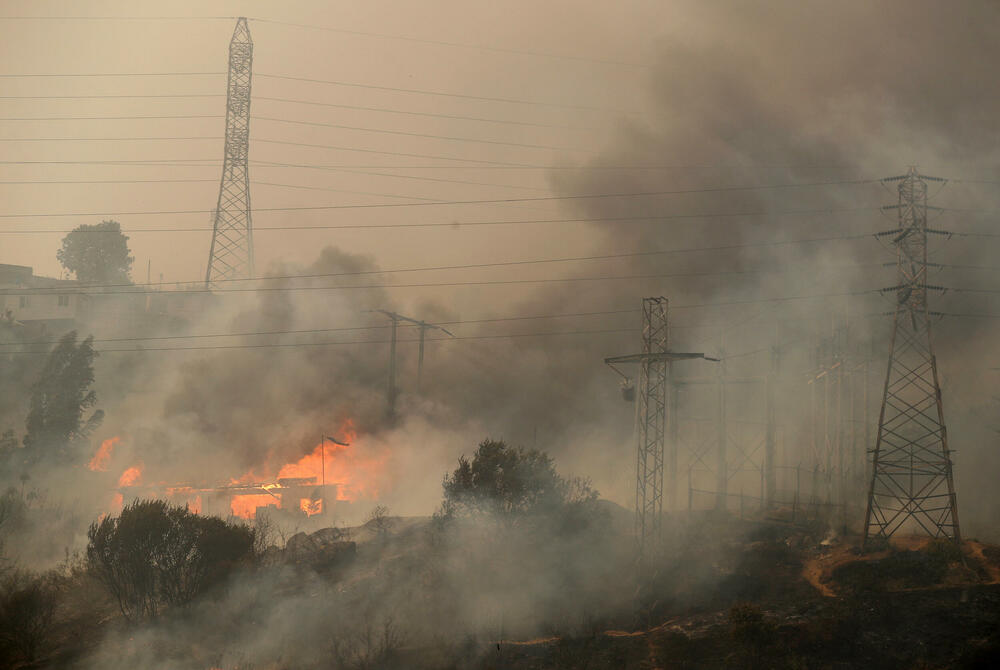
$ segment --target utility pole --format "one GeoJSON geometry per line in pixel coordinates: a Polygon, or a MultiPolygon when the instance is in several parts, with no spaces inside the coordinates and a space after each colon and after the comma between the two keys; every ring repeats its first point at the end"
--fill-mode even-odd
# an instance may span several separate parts
{"type": "Polygon", "coordinates": [[[398,393],[396,382],[396,359],[398,322],[402,321],[416,325],[420,329],[417,380],[417,389],[419,394],[421,388],[424,354],[425,332],[430,329],[439,330],[452,337],[455,335],[443,327],[423,321],[404,316],[395,312],[384,310],[365,310],[369,312],[377,312],[386,316],[391,320],[391,329],[388,384],[387,395],[387,412],[390,417],[394,417],[396,409],[396,400],[398,393]]]}
{"type": "Polygon", "coordinates": [[[937,288],[927,284],[927,235],[934,232],[927,228],[927,182],[945,180],[921,175],[912,166],[905,175],[884,179],[883,183],[897,183],[898,204],[885,208],[898,210],[899,228],[878,234],[891,239],[897,254],[897,285],[885,290],[895,292],[896,300],[886,378],[873,456],[864,532],[865,543],[872,537],[887,539],[910,520],[929,535],[961,541],[957,503],[935,355],[932,348],[931,325],[927,302],[927,289],[937,288]]]}
{"type": "Polygon", "coordinates": [[[780,359],[781,353],[778,324],[776,320],[775,327],[774,341],[770,350],[770,369],[765,381],[766,406],[765,413],[765,443],[763,468],[764,488],[762,504],[766,510],[774,501],[776,493],[776,450],[777,440],[775,388],[777,384],[780,370],[780,359]]]}
{"type": "Polygon", "coordinates": [[[643,318],[641,335],[642,353],[607,358],[603,361],[629,382],[628,377],[614,366],[619,364],[639,363],[637,452],[635,528],[640,575],[648,553],[657,551],[661,534],[664,473],[664,456],[667,418],[667,369],[672,361],[698,358],[713,360],[702,353],[685,353],[671,352],[668,348],[668,300],[664,297],[643,298],[642,305],[643,318]]]}
{"type": "Polygon", "coordinates": [[[428,329],[433,329],[440,330],[449,336],[454,337],[453,333],[439,326],[433,325],[421,320],[417,321],[412,320],[401,317],[405,320],[411,321],[419,327],[419,341],[418,358],[417,381],[417,393],[420,394],[422,390],[422,380],[423,370],[424,352],[425,334],[428,329]]]}
{"type": "Polygon", "coordinates": [[[252,75],[252,42],[246,18],[239,17],[230,43],[227,88],[226,125],[223,166],[217,203],[215,211],[213,233],[206,273],[206,286],[210,287],[219,280],[248,279],[254,278],[254,264],[248,162],[251,81],[252,75]]]}
{"type": "Polygon", "coordinates": [[[725,350],[725,329],[720,327],[720,344],[719,355],[722,360],[718,369],[717,384],[717,418],[716,471],[716,510],[723,511],[727,510],[728,496],[728,482],[729,478],[727,458],[727,446],[728,435],[726,409],[726,373],[725,350]]]}

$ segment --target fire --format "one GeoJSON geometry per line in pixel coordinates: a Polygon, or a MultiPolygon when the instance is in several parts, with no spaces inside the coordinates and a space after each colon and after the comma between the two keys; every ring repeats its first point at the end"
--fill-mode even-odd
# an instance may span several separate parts
{"type": "Polygon", "coordinates": [[[140,483],[142,474],[141,466],[133,466],[124,471],[119,479],[118,484],[119,488],[135,486],[140,483]]]}
{"type": "Polygon", "coordinates": [[[255,517],[257,508],[273,504],[278,504],[279,502],[274,496],[267,494],[247,494],[243,495],[236,495],[232,497],[230,505],[231,511],[234,516],[251,519],[255,517]]]}
{"type": "Polygon", "coordinates": [[[301,498],[299,502],[299,507],[301,511],[305,512],[307,516],[312,516],[321,513],[323,500],[320,498],[315,499],[307,498],[301,498]]]}
{"type": "Polygon", "coordinates": [[[88,464],[88,468],[92,471],[106,471],[114,448],[120,441],[120,437],[116,436],[103,441],[95,454],[88,464]]]}
{"type": "MultiPolygon", "coordinates": [[[[200,481],[190,484],[143,481],[150,478],[140,462],[125,470],[118,479],[118,489],[142,486],[152,495],[165,497],[175,504],[186,504],[192,513],[203,513],[203,494],[209,494],[204,502],[213,513],[215,500],[228,495],[230,511],[235,516],[252,520],[260,507],[281,508],[311,516],[328,512],[334,501],[354,501],[360,498],[376,498],[385,480],[387,451],[355,446],[356,434],[352,422],[347,421],[336,434],[338,442],[324,438],[307,454],[278,468],[274,462],[260,464],[240,477],[231,479],[228,487],[200,481]]],[[[118,436],[103,441],[87,466],[92,470],[106,472],[121,440],[118,436]]],[[[122,491],[116,491],[110,506],[113,511],[122,509],[123,498],[122,491]]]]}
{"type": "Polygon", "coordinates": [[[352,501],[361,497],[376,498],[384,473],[386,454],[362,454],[354,447],[355,435],[348,423],[346,445],[336,444],[325,439],[310,452],[295,462],[284,465],[278,473],[278,479],[289,478],[315,478],[316,484],[337,484],[337,500],[352,501]]]}

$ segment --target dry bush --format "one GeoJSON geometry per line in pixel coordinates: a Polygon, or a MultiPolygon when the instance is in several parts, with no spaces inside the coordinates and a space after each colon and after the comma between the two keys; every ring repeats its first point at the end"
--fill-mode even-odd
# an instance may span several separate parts
{"type": "Polygon", "coordinates": [[[52,627],[57,599],[55,589],[43,578],[16,570],[10,572],[0,583],[0,666],[13,667],[18,663],[30,663],[36,660],[37,654],[46,642],[52,627]]]}

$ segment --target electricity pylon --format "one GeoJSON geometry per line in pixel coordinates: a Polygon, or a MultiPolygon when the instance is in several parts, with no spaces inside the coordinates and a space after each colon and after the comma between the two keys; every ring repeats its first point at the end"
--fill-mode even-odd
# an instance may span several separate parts
{"type": "Polygon", "coordinates": [[[936,362],[932,347],[931,326],[927,303],[927,277],[927,239],[929,231],[927,227],[927,181],[945,181],[919,174],[914,167],[907,174],[882,181],[898,183],[898,204],[886,209],[898,209],[899,228],[879,234],[891,237],[897,253],[898,284],[886,290],[895,292],[897,299],[894,315],[887,373],[875,447],[872,453],[872,476],[868,496],[864,536],[865,542],[874,537],[887,539],[910,520],[929,535],[961,541],[958,511],[936,362]]]}
{"type": "Polygon", "coordinates": [[[628,380],[614,365],[626,363],[639,363],[638,405],[637,412],[637,452],[635,530],[640,570],[649,551],[656,551],[661,537],[664,472],[664,461],[667,421],[668,364],[675,360],[707,358],[703,353],[677,353],[668,350],[668,300],[663,297],[643,298],[642,347],[642,353],[607,358],[603,361],[628,380]]]}
{"type": "Polygon", "coordinates": [[[246,18],[240,17],[237,22],[230,44],[227,91],[226,128],[223,165],[206,276],[206,286],[220,280],[254,278],[254,262],[248,163],[251,82],[252,74],[252,42],[246,18]]]}

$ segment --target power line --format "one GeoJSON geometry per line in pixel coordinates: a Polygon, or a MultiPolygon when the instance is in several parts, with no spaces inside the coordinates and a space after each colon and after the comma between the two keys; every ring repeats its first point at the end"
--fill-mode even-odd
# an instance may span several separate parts
{"type": "MultiPolygon", "coordinates": [[[[635,166],[619,165],[585,165],[577,166],[486,162],[486,164],[466,165],[371,165],[343,164],[313,165],[272,163],[276,167],[285,167],[336,170],[349,168],[353,169],[436,170],[534,170],[557,171],[647,171],[712,169],[729,170],[800,169],[848,169],[841,166],[748,165],[639,165],[635,166]]],[[[0,164],[47,164],[51,163],[90,164],[112,163],[117,164],[171,164],[196,161],[219,163],[217,157],[205,159],[163,159],[96,161],[0,161],[0,164]]],[[[189,118],[185,116],[143,117],[125,117],[52,117],[52,120],[98,120],[176,118],[189,118]]],[[[455,158],[407,154],[408,156],[470,162],[475,159],[455,158]]],[[[40,119],[22,118],[9,118],[0,120],[44,120],[40,119]]],[[[225,118],[220,115],[205,115],[205,118],[225,118]]],[[[190,118],[200,118],[199,114],[190,118]]],[[[250,162],[260,164],[259,160],[250,162]]]]}
{"type": "Polygon", "coordinates": [[[0,20],[51,20],[55,21],[70,20],[121,20],[125,21],[138,20],[151,20],[155,21],[166,20],[234,20],[240,17],[230,16],[108,16],[85,16],[77,15],[75,16],[0,16],[0,20]]]}
{"type": "Polygon", "coordinates": [[[255,73],[255,77],[324,84],[337,86],[396,92],[462,99],[556,108],[619,113],[628,114],[633,112],[611,108],[527,100],[522,99],[484,96],[437,91],[433,91],[347,82],[338,80],[328,80],[282,75],[255,73]]]}
{"type": "Polygon", "coordinates": [[[252,181],[250,183],[256,185],[287,188],[324,191],[329,192],[348,193],[355,194],[376,196],[432,202],[440,202],[439,199],[405,195],[388,194],[384,193],[342,189],[337,189],[329,187],[320,187],[301,185],[273,183],[272,182],[252,181]]]}
{"type": "Polygon", "coordinates": [[[178,119],[214,119],[225,118],[224,115],[144,115],[140,116],[73,116],[27,117],[0,117],[0,121],[69,121],[92,120],[155,120],[178,119]]]}
{"type": "MultiPolygon", "coordinates": [[[[97,353],[126,352],[232,349],[308,347],[359,344],[385,344],[390,341],[357,340],[357,341],[322,342],[316,343],[280,343],[229,345],[217,345],[186,347],[108,349],[96,349],[97,353]]],[[[458,336],[447,338],[425,338],[425,341],[445,341],[503,339],[565,335],[605,334],[616,333],[635,333],[633,328],[626,329],[613,329],[564,331],[533,333],[469,336],[458,336]]],[[[682,305],[677,305],[676,308],[683,309],[743,304],[758,304],[762,302],[771,302],[832,297],[855,296],[866,294],[871,291],[863,291],[805,296],[789,296],[777,298],[682,305]]],[[[4,355],[45,354],[49,352],[22,352],[4,352],[4,355]]],[[[420,342],[416,339],[411,340],[398,340],[398,342],[420,342]]]]}
{"type": "MultiPolygon", "coordinates": [[[[103,77],[137,77],[160,76],[219,76],[227,74],[223,71],[209,72],[201,71],[203,72],[149,72],[107,73],[0,73],[0,78],[80,78],[103,77]]],[[[6,17],[0,17],[1,20],[6,17]]]]}
{"type": "MultiPolygon", "coordinates": [[[[286,275],[278,275],[249,279],[222,279],[215,283],[238,282],[261,282],[279,280],[310,279],[402,273],[407,272],[457,270],[553,263],[590,261],[653,256],[682,253],[744,249],[798,244],[867,238],[871,234],[859,234],[794,240],[661,250],[569,257],[549,258],[483,263],[353,271],[286,275]]],[[[169,282],[97,284],[88,284],[82,287],[87,289],[160,287],[176,284],[196,284],[200,281],[173,281],[169,282]]],[[[9,292],[18,294],[31,291],[53,293],[65,292],[65,287],[29,287],[20,289],[0,289],[0,295],[9,292]]],[[[698,276],[708,276],[765,272],[758,270],[738,270],[694,273],[698,276]]],[[[853,264],[849,267],[881,267],[881,264],[853,264]]],[[[783,271],[778,269],[767,269],[776,272],[783,271]]],[[[87,232],[105,232],[91,230],[87,232]]],[[[124,293],[135,292],[131,290],[124,293]]]]}
{"type": "MultiPolygon", "coordinates": [[[[390,87],[337,81],[309,79],[297,77],[260,74],[255,73],[254,77],[264,77],[311,82],[350,87],[465,99],[567,109],[612,112],[627,114],[631,112],[621,110],[581,105],[574,105],[505,98],[480,96],[434,91],[390,87]]],[[[182,93],[180,94],[103,94],[49,95],[1,95],[0,99],[95,99],[146,98],[197,98],[224,97],[224,94],[204,93],[182,93]]],[[[324,104],[286,99],[281,99],[281,101],[305,104],[324,104]]]]}
{"type": "Polygon", "coordinates": [[[137,137],[40,137],[18,138],[0,137],[0,142],[65,142],[88,141],[145,141],[168,140],[221,140],[225,138],[218,136],[141,136],[137,137]]]}
{"type": "Polygon", "coordinates": [[[64,184],[124,184],[147,183],[183,183],[218,182],[218,179],[154,179],[150,180],[132,179],[126,179],[124,180],[29,180],[7,181],[0,181],[0,185],[29,185],[64,184]]]}
{"type": "Polygon", "coordinates": [[[310,143],[285,141],[251,138],[253,142],[305,147],[374,154],[416,158],[424,158],[482,164],[508,166],[519,166],[523,164],[498,161],[444,156],[392,151],[386,151],[336,145],[327,145],[310,143]]]}
{"type": "Polygon", "coordinates": [[[215,167],[221,163],[217,158],[207,159],[196,159],[187,158],[183,159],[156,159],[134,160],[36,160],[0,161],[1,165],[25,165],[48,164],[95,165],[135,165],[215,167]],[[203,166],[189,165],[193,163],[208,163],[203,166]]]}
{"type": "MultiPolygon", "coordinates": [[[[482,51],[488,51],[554,59],[567,60],[642,68],[649,67],[643,64],[570,55],[514,49],[510,48],[467,44],[408,36],[377,33],[319,26],[252,17],[248,17],[251,21],[275,25],[361,36],[421,43],[482,51]]],[[[176,16],[0,16],[0,20],[29,20],[52,21],[89,20],[123,21],[162,20],[234,20],[240,17],[206,16],[202,17],[176,16]]],[[[132,73],[111,73],[99,75],[24,75],[27,76],[132,76],[132,73]]],[[[180,74],[223,74],[221,73],[176,73],[180,74]]]]}
{"type": "MultiPolygon", "coordinates": [[[[604,64],[646,69],[647,65],[607,59],[597,59],[588,57],[483,45],[477,45],[401,35],[396,35],[320,26],[252,17],[248,17],[252,22],[361,36],[403,41],[458,48],[554,59],[604,64]]],[[[0,20],[11,20],[68,21],[74,20],[95,21],[131,21],[198,20],[234,20],[240,17],[208,16],[201,17],[187,16],[0,16],[0,20]]],[[[134,76],[133,73],[110,73],[94,75],[51,75],[45,74],[20,76],[134,76]]],[[[224,74],[214,72],[210,73],[187,72],[178,74],[193,75],[202,74],[224,74]]],[[[144,75],[159,73],[134,73],[144,75]]]]}
{"type": "MultiPolygon", "coordinates": [[[[133,179],[129,180],[22,180],[0,181],[0,185],[51,185],[58,184],[62,185],[71,184],[135,184],[146,183],[159,184],[182,183],[217,183],[218,179],[133,179]]],[[[251,181],[252,184],[277,187],[314,190],[329,192],[347,193],[414,200],[436,201],[436,199],[405,195],[389,194],[385,193],[300,185],[265,182],[251,181]]],[[[47,231],[51,232],[72,232],[70,231],[47,231]]],[[[99,231],[82,231],[86,232],[101,232],[99,231]]],[[[203,230],[201,228],[188,230],[203,230]]],[[[212,230],[212,228],[205,228],[204,230],[212,230]]],[[[14,231],[0,231],[1,232],[16,232],[14,231]]],[[[184,229],[172,229],[182,231],[184,229]]]]}
{"type": "MultiPolygon", "coordinates": [[[[363,111],[367,111],[433,118],[438,118],[529,127],[552,128],[571,130],[595,130],[592,128],[581,126],[569,126],[562,124],[551,124],[463,115],[448,114],[389,108],[319,102],[264,96],[254,96],[255,101],[263,100],[317,106],[363,111]]],[[[69,117],[65,116],[51,117],[0,117],[1,121],[39,121],[86,120],[169,119],[212,118],[224,118],[224,115],[174,115],[172,116],[83,116],[69,117]]],[[[252,116],[253,119],[260,120],[280,121],[286,123],[308,125],[325,125],[302,121],[252,116]]],[[[10,77],[23,75],[1,75],[10,77]]]]}
{"type": "MultiPolygon", "coordinates": [[[[389,344],[390,340],[356,340],[354,341],[271,343],[228,345],[212,345],[181,347],[163,347],[108,349],[94,349],[98,353],[127,352],[149,352],[234,349],[281,348],[290,348],[369,344],[389,344]]],[[[634,333],[634,328],[627,329],[611,329],[564,331],[532,333],[504,334],[465,336],[457,336],[446,338],[425,338],[425,342],[465,340],[484,340],[571,335],[587,335],[621,333],[634,333]]],[[[2,353],[6,355],[33,355],[48,354],[48,352],[11,351],[2,353]]],[[[419,339],[396,340],[398,343],[419,342],[419,339]]]]}
{"type": "MultiPolygon", "coordinates": [[[[306,329],[263,331],[252,331],[229,333],[194,334],[113,338],[96,338],[91,341],[95,342],[157,341],[229,337],[264,336],[295,334],[316,334],[320,333],[365,330],[381,330],[392,328],[391,324],[375,325],[306,329]]],[[[538,320],[587,316],[624,314],[638,312],[635,309],[555,314],[444,321],[438,321],[428,325],[459,325],[529,320],[538,320]]],[[[59,340],[30,341],[28,342],[0,342],[0,346],[47,345],[59,344],[59,340]]],[[[418,328],[418,325],[401,324],[398,328],[418,328]]]]}
{"type": "MultiPolygon", "coordinates": [[[[577,126],[569,126],[558,124],[546,124],[542,123],[497,119],[460,115],[455,115],[376,107],[305,101],[291,99],[261,96],[255,96],[254,101],[262,100],[283,102],[364,111],[369,111],[455,120],[463,120],[499,124],[546,128],[555,128],[573,130],[595,130],[591,128],[577,126]]],[[[268,120],[309,125],[324,125],[301,121],[296,121],[263,117],[251,117],[260,120],[268,120]]]]}
{"type": "MultiPolygon", "coordinates": [[[[497,204],[613,198],[636,197],[725,192],[762,190],[840,185],[852,185],[877,183],[877,180],[842,180],[807,183],[793,183],[747,186],[714,187],[652,191],[587,194],[517,198],[485,199],[423,203],[386,203],[255,208],[254,212],[275,211],[297,211],[384,208],[482,204],[497,204]]],[[[19,218],[114,215],[118,216],[141,215],[172,215],[209,213],[213,210],[187,210],[116,212],[35,213],[0,214],[1,218],[19,218]]]]}
{"type": "MultiPolygon", "coordinates": [[[[554,278],[435,282],[399,284],[375,284],[320,286],[273,286],[234,288],[206,288],[202,285],[198,288],[180,288],[165,290],[138,289],[134,290],[105,290],[101,291],[81,290],[68,291],[65,287],[43,288],[49,293],[65,293],[69,292],[87,295],[112,295],[117,294],[144,295],[245,293],[354,290],[416,288],[430,288],[472,286],[492,286],[624,280],[645,279],[713,277],[721,276],[759,274],[770,272],[781,273],[776,268],[765,270],[751,270],[704,272],[655,273],[649,274],[562,277],[554,278]]],[[[17,295],[25,293],[25,289],[0,289],[0,295],[5,294],[17,295]]],[[[880,293],[880,290],[869,290],[862,293],[880,293]]],[[[852,295],[843,293],[829,295],[852,295]]]]}
{"type": "MultiPolygon", "coordinates": [[[[0,181],[0,185],[36,185],[59,184],[123,184],[146,183],[185,183],[218,182],[218,179],[206,179],[144,179],[92,180],[14,180],[0,181]]],[[[439,199],[425,198],[416,196],[392,194],[314,186],[257,181],[252,180],[251,184],[276,187],[369,195],[416,200],[439,201],[439,199]]],[[[548,191],[548,189],[513,185],[443,179],[400,176],[400,177],[439,182],[463,184],[536,191],[548,191]]],[[[360,172],[360,174],[378,174],[372,173],[360,172]]]]}
{"type": "Polygon", "coordinates": [[[439,183],[447,183],[527,190],[543,192],[551,192],[546,188],[542,188],[474,181],[441,177],[429,177],[413,175],[407,175],[377,172],[344,168],[313,168],[307,165],[299,165],[273,162],[269,161],[251,161],[252,165],[268,168],[300,167],[314,169],[321,169],[329,171],[372,176],[439,183]]]}
{"type": "MultiPolygon", "coordinates": [[[[430,134],[361,127],[339,124],[299,121],[291,121],[270,117],[251,117],[255,119],[297,124],[375,133],[462,142],[466,142],[527,148],[556,150],[563,151],[585,151],[583,150],[557,146],[510,142],[430,134]]],[[[257,99],[268,99],[258,97],[257,99]]]]}
{"type": "MultiPolygon", "coordinates": [[[[453,141],[527,148],[563,151],[582,152],[587,150],[554,146],[489,140],[379,129],[324,123],[292,122],[297,123],[366,132],[453,141]]],[[[217,136],[139,136],[137,137],[27,137],[23,138],[7,137],[0,137],[0,142],[61,142],[84,141],[141,141],[164,140],[220,140],[225,138],[217,136]]],[[[259,142],[263,142],[322,148],[332,148],[325,145],[296,143],[255,138],[259,142]]],[[[268,117],[253,117],[277,121],[282,121],[268,117]]]]}
{"type": "Polygon", "coordinates": [[[558,54],[554,53],[523,50],[501,47],[468,44],[446,41],[352,30],[311,25],[257,18],[251,18],[252,21],[284,26],[362,36],[397,40],[481,51],[486,51],[545,58],[576,61],[639,68],[647,68],[647,65],[622,61],[558,54]]]}
{"type": "Polygon", "coordinates": [[[0,96],[0,99],[108,99],[139,98],[210,98],[225,97],[225,94],[91,94],[89,95],[6,95],[0,96]]]}
{"type": "MultiPolygon", "coordinates": [[[[555,219],[464,221],[419,223],[286,225],[276,226],[255,226],[255,232],[270,231],[353,229],[414,228],[452,228],[503,225],[523,225],[603,222],[608,223],[638,223],[642,222],[693,219],[769,217],[843,213],[865,211],[873,211],[878,208],[847,208],[835,209],[772,211],[662,215],[623,217],[604,217],[555,219]]],[[[149,228],[129,229],[127,233],[185,233],[211,231],[212,227],[188,227],[184,228],[149,228]]],[[[0,234],[61,234],[73,232],[73,229],[0,229],[0,234]]],[[[791,244],[803,242],[863,238],[869,237],[870,233],[853,235],[771,242],[762,244],[791,244]]],[[[745,245],[727,245],[719,248],[741,248],[745,245]]]]}

